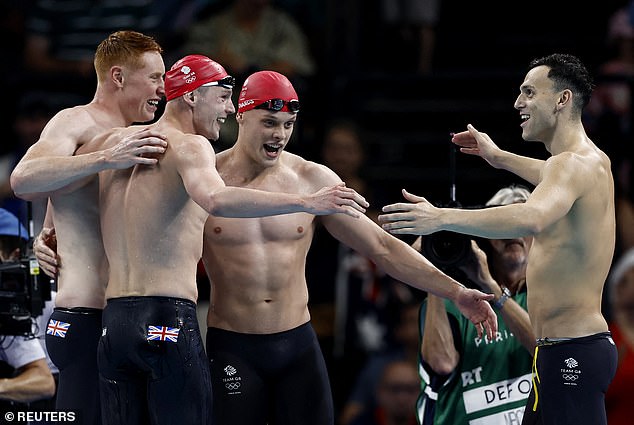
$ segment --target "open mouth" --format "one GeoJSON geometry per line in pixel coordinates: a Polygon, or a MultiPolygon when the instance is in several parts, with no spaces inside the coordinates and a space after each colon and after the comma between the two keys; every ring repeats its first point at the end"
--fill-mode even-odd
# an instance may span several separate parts
{"type": "Polygon", "coordinates": [[[152,100],[148,100],[147,103],[151,106],[155,108],[158,108],[159,102],[159,100],[154,99],[152,100]]]}
{"type": "Polygon", "coordinates": [[[521,113],[520,118],[522,122],[526,122],[530,117],[530,115],[528,114],[522,114],[521,113]]]}
{"type": "Polygon", "coordinates": [[[283,146],[278,144],[263,144],[264,148],[267,153],[276,154],[280,152],[283,146]]]}

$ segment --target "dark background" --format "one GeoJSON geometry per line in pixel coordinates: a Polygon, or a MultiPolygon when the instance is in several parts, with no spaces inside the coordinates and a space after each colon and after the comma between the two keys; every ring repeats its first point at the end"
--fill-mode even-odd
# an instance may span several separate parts
{"type": "MultiPolygon", "coordinates": [[[[545,158],[547,153],[541,144],[522,142],[519,115],[513,107],[530,59],[556,52],[571,53],[579,56],[593,71],[613,53],[606,47],[605,36],[608,18],[623,2],[532,1],[526,4],[515,2],[472,2],[452,0],[441,1],[440,18],[436,30],[436,45],[432,74],[421,76],[413,71],[417,44],[401,42],[381,21],[379,0],[330,2],[331,12],[326,22],[323,44],[313,43],[313,49],[321,60],[322,73],[315,83],[320,88],[306,104],[307,126],[315,125],[315,139],[311,140],[309,131],[299,142],[298,150],[311,154],[311,145],[319,146],[319,125],[335,116],[350,116],[359,122],[365,131],[368,162],[364,172],[369,180],[383,187],[389,202],[399,200],[401,187],[439,202],[448,202],[453,178],[450,168],[450,133],[465,130],[468,123],[489,134],[499,146],[517,153],[545,158]]],[[[463,205],[483,204],[500,186],[518,180],[512,174],[489,167],[483,160],[457,153],[455,169],[456,198],[463,205]]],[[[600,146],[610,141],[594,140],[600,146]]]]}

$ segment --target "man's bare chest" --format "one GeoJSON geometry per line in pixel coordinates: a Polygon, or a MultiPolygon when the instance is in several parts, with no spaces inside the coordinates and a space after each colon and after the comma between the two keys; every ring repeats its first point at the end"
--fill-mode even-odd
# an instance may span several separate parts
{"type": "Polygon", "coordinates": [[[274,242],[286,242],[290,243],[312,238],[314,216],[304,213],[293,213],[274,216],[257,218],[228,218],[208,217],[205,227],[205,239],[213,243],[222,244],[249,244],[255,242],[261,243],[274,242]]]}

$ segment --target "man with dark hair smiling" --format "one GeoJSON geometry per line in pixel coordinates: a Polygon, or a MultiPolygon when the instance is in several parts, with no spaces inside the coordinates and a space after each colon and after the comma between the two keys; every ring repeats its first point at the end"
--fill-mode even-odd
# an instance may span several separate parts
{"type": "Polygon", "coordinates": [[[383,207],[384,214],[378,217],[384,228],[395,234],[430,234],[442,229],[492,239],[507,239],[525,236],[535,237],[528,258],[526,276],[528,313],[537,340],[533,366],[533,387],[521,423],[606,425],[604,395],[616,371],[617,351],[601,309],[602,292],[612,261],[615,245],[615,221],[614,184],[609,157],[587,136],[582,120],[582,111],[590,100],[593,84],[588,70],[577,57],[566,54],[553,54],[531,61],[514,104],[521,119],[522,139],[542,142],[551,155],[547,160],[538,160],[502,150],[485,134],[468,124],[467,130],[454,135],[452,140],[465,153],[480,156],[495,167],[513,172],[536,187],[525,202],[483,209],[436,208],[424,198],[402,191],[409,203],[397,203],[383,207]]]}

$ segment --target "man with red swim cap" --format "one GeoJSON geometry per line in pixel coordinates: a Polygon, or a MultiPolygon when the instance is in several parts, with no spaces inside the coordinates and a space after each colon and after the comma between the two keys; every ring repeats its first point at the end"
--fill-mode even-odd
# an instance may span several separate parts
{"type": "MultiPolygon", "coordinates": [[[[212,397],[211,379],[196,316],[197,287],[196,280],[197,265],[201,255],[204,222],[210,214],[226,217],[257,217],[298,212],[309,214],[342,213],[356,218],[365,211],[366,201],[354,191],[337,184],[300,193],[278,193],[226,186],[215,167],[215,155],[209,139],[218,139],[220,127],[235,109],[231,99],[233,80],[219,64],[204,56],[190,55],[176,62],[165,75],[165,89],[168,99],[164,113],[150,128],[166,137],[168,147],[155,167],[139,166],[129,170],[109,170],[99,174],[101,223],[105,250],[110,269],[102,321],[103,331],[99,344],[98,355],[104,424],[211,424],[212,397]]],[[[80,153],[107,148],[136,131],[134,127],[108,131],[83,147],[80,153]]]]}
{"type": "Polygon", "coordinates": [[[168,101],[192,91],[201,86],[211,86],[218,85],[225,88],[233,89],[235,82],[235,78],[228,75],[226,71],[221,65],[207,57],[202,55],[188,55],[175,63],[166,75],[166,97],[168,101]]]}
{"type": "MultiPolygon", "coordinates": [[[[310,320],[305,272],[306,258],[318,220],[314,214],[291,214],[270,218],[247,218],[240,220],[209,216],[205,225],[203,259],[212,286],[209,312],[206,348],[210,360],[214,403],[214,422],[218,424],[245,425],[263,425],[269,423],[280,425],[334,425],[333,404],[329,380],[323,356],[310,320]]],[[[295,194],[303,194],[343,182],[334,172],[325,166],[304,159],[285,150],[298,117],[299,99],[289,80],[281,74],[262,70],[249,76],[242,87],[236,117],[239,127],[237,140],[234,146],[218,154],[216,166],[227,185],[295,194]]],[[[496,317],[488,302],[493,297],[465,287],[441,272],[410,246],[387,233],[365,215],[357,218],[337,214],[320,217],[321,222],[335,238],[372,260],[392,277],[418,288],[452,300],[473,323],[483,323],[489,335],[496,330],[496,317]]]]}
{"type": "Polygon", "coordinates": [[[238,112],[244,112],[256,108],[268,108],[275,111],[279,111],[297,113],[299,109],[298,95],[289,80],[281,74],[271,71],[261,71],[253,74],[245,80],[239,95],[238,104],[238,112]]]}

